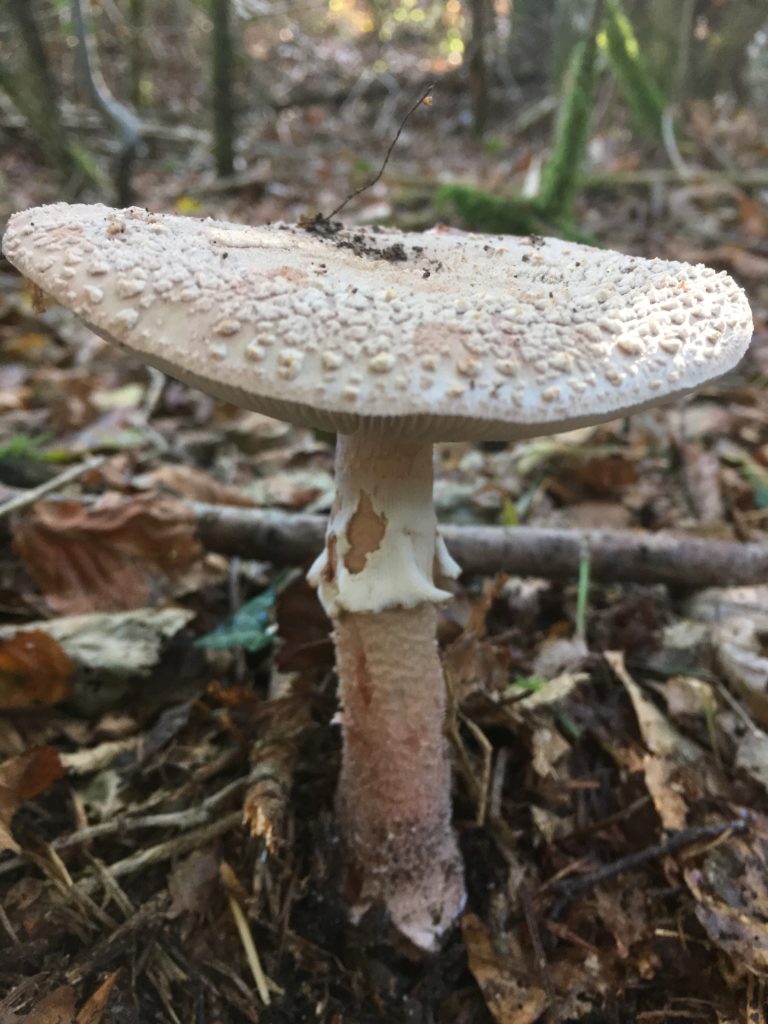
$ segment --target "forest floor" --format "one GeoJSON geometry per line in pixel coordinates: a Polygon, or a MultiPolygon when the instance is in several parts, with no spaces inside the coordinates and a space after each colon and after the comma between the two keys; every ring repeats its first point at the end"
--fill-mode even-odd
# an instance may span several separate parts
{"type": "MultiPolygon", "coordinates": [[[[56,308],[43,312],[7,264],[0,269],[0,860],[0,1024],[197,1022],[479,1024],[765,1021],[768,939],[768,584],[695,590],[634,583],[589,586],[584,636],[577,636],[578,580],[462,577],[441,616],[440,637],[448,682],[457,828],[467,867],[468,907],[438,955],[425,956],[399,942],[375,914],[351,928],[338,893],[339,854],[333,800],[340,751],[329,624],[301,572],[204,550],[188,513],[189,501],[327,513],[333,489],[330,439],[227,406],[173,381],[161,381],[56,308]],[[237,613],[238,647],[197,644],[237,613]],[[40,501],[34,488],[52,482],[54,492],[40,501]]],[[[757,333],[747,358],[728,378],[666,408],[565,435],[514,445],[439,445],[436,504],[442,523],[628,528],[768,544],[768,211],[754,194],[722,179],[676,180],[665,172],[633,187],[623,180],[582,194],[578,219],[601,243],[639,254],[706,262],[731,272],[751,295],[757,333]]],[[[136,175],[137,202],[152,209],[260,222],[328,210],[376,169],[410,99],[404,92],[390,99],[298,107],[252,129],[247,166],[232,189],[218,190],[194,144],[169,166],[160,142],[136,175]]],[[[344,212],[346,222],[430,224],[430,183],[450,177],[496,189],[535,168],[542,142],[500,126],[480,144],[438,88],[433,105],[416,113],[382,179],[344,212]]],[[[717,151],[745,171],[766,165],[757,119],[700,106],[686,124],[697,153],[717,151]]],[[[0,213],[63,196],[19,139],[0,154],[7,191],[0,213]]],[[[616,176],[666,164],[664,153],[635,151],[625,132],[604,130],[592,143],[593,168],[616,176]]]]}

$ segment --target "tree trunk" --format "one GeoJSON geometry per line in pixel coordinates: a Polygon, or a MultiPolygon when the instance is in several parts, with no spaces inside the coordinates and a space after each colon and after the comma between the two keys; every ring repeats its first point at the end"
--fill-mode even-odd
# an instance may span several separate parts
{"type": "Polygon", "coordinates": [[[58,90],[51,71],[47,55],[35,17],[33,0],[9,0],[8,10],[17,28],[25,54],[27,74],[34,87],[28,92],[14,80],[14,76],[5,69],[0,69],[0,84],[26,119],[35,141],[48,163],[57,168],[66,177],[81,169],[62,126],[56,97],[58,90]]]}
{"type": "Polygon", "coordinates": [[[90,0],[72,0],[71,13],[73,26],[78,45],[78,70],[83,86],[91,100],[107,120],[119,140],[120,146],[112,171],[117,205],[125,207],[133,203],[132,172],[140,141],[139,124],[132,112],[113,96],[102,74],[91,27],[90,0]]]}
{"type": "Polygon", "coordinates": [[[556,30],[555,20],[556,0],[516,0],[510,11],[510,32],[507,50],[507,58],[512,79],[519,84],[530,82],[545,82],[551,74],[556,30]]]}
{"type": "Polygon", "coordinates": [[[234,170],[234,113],[232,76],[233,52],[231,29],[231,11],[230,0],[210,0],[210,12],[213,26],[212,39],[212,75],[214,131],[214,152],[217,174],[221,177],[231,176],[234,170]]]}
{"type": "Polygon", "coordinates": [[[691,95],[708,98],[719,92],[734,92],[741,98],[745,92],[744,74],[747,66],[747,51],[757,32],[768,23],[768,10],[764,0],[724,0],[718,3],[700,1],[696,8],[697,27],[691,49],[691,95]]]}
{"type": "Polygon", "coordinates": [[[488,44],[491,15],[487,0],[470,0],[469,4],[471,31],[467,57],[469,84],[472,103],[474,133],[481,137],[486,128],[489,102],[489,73],[488,44]]]}
{"type": "Polygon", "coordinates": [[[633,6],[643,51],[657,80],[667,88],[677,86],[677,79],[685,77],[679,92],[680,98],[710,98],[718,92],[743,93],[747,49],[758,31],[768,23],[768,8],[763,0],[694,0],[692,18],[686,11],[686,4],[672,3],[667,0],[643,0],[633,6]],[[684,77],[677,72],[681,52],[685,53],[688,66],[684,77]]]}
{"type": "Polygon", "coordinates": [[[129,15],[130,36],[129,41],[130,83],[129,90],[130,100],[135,109],[139,110],[143,105],[143,95],[142,84],[145,62],[144,34],[145,30],[145,0],[130,0],[129,15]]]}

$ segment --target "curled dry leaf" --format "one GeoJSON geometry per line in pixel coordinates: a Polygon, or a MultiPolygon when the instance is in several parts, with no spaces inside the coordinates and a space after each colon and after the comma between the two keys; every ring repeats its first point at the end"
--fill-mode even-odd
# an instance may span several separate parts
{"type": "Polygon", "coordinates": [[[168,887],[172,902],[166,916],[172,919],[186,913],[202,916],[206,912],[212,895],[216,888],[219,877],[219,863],[211,848],[203,850],[195,850],[186,857],[178,860],[168,878],[168,887]]]}
{"type": "Polygon", "coordinates": [[[700,748],[681,734],[666,716],[631,677],[625,666],[623,655],[616,651],[606,651],[604,657],[613,672],[626,689],[632,703],[644,744],[651,753],[663,758],[668,758],[675,764],[695,763],[701,758],[702,752],[700,748]]]}
{"type": "Polygon", "coordinates": [[[8,639],[0,642],[0,709],[19,708],[39,703],[54,704],[69,697],[74,666],[67,654],[55,639],[40,629],[25,630],[8,639]]]}
{"type": "Polygon", "coordinates": [[[41,793],[64,774],[64,769],[55,750],[50,747],[39,747],[0,763],[0,849],[10,849],[18,852],[20,848],[10,833],[11,822],[14,815],[23,802],[41,793]]]}
{"type": "Polygon", "coordinates": [[[704,448],[701,444],[689,443],[681,446],[686,491],[695,514],[700,523],[709,524],[724,524],[726,517],[720,475],[720,460],[715,452],[704,448]]]}
{"type": "Polygon", "coordinates": [[[256,503],[244,494],[240,488],[217,481],[208,473],[190,466],[167,464],[159,467],[141,478],[140,485],[170,491],[186,499],[213,504],[221,504],[245,507],[251,507],[256,503]]]}
{"type": "Polygon", "coordinates": [[[683,829],[687,823],[688,808],[682,792],[683,787],[678,777],[678,768],[671,760],[646,754],[643,760],[643,766],[646,785],[657,812],[665,829],[674,830],[683,829]]]}
{"type": "Polygon", "coordinates": [[[758,723],[765,728],[768,724],[768,660],[762,643],[764,634],[760,623],[751,615],[743,614],[730,617],[715,630],[715,645],[717,660],[726,680],[741,697],[758,723]]]}
{"type": "MultiPolygon", "coordinates": [[[[62,617],[44,622],[25,624],[24,633],[16,636],[27,637],[33,630],[42,630],[76,667],[99,673],[100,680],[106,677],[128,678],[148,674],[160,658],[163,642],[176,634],[194,617],[194,612],[180,607],[142,608],[124,612],[88,614],[62,617]]],[[[17,627],[0,627],[0,640],[13,637],[17,627]]],[[[2,707],[2,673],[4,646],[0,646],[0,707],[2,707]]]]}
{"type": "MultiPolygon", "coordinates": [[[[547,996],[543,989],[532,981],[533,971],[531,964],[520,964],[517,970],[513,957],[494,948],[492,937],[479,918],[467,912],[461,919],[462,932],[467,951],[470,970],[480,988],[487,1006],[497,1024],[530,1024],[537,1020],[547,1006],[547,996]]],[[[514,941],[507,935],[506,940],[514,941]]]]}
{"type": "Polygon", "coordinates": [[[765,647],[765,639],[768,634],[768,584],[706,589],[698,593],[689,600],[685,611],[690,617],[700,623],[714,649],[714,656],[723,677],[743,701],[757,723],[765,729],[768,725],[768,653],[765,647]]]}
{"type": "Polygon", "coordinates": [[[618,652],[607,652],[603,655],[614,673],[624,686],[630,698],[638,723],[643,742],[648,751],[643,758],[642,765],[646,786],[663,825],[668,829],[680,829],[686,826],[688,808],[684,795],[686,787],[684,777],[686,766],[697,764],[703,756],[700,748],[680,733],[671,722],[627,672],[622,655],[618,652]]]}
{"type": "Polygon", "coordinates": [[[75,1024],[101,1024],[105,1019],[104,1014],[114,986],[120,972],[120,968],[110,973],[88,999],[77,1015],[75,1024]]]}
{"type": "Polygon", "coordinates": [[[21,1014],[9,1014],[0,1016],[0,1024],[76,1024],[80,1019],[75,1017],[75,992],[70,986],[61,986],[51,992],[40,1000],[29,1013],[21,1014]]]}
{"type": "Polygon", "coordinates": [[[764,280],[768,274],[768,259],[743,247],[733,244],[723,244],[713,247],[701,247],[679,239],[670,239],[665,246],[667,257],[693,263],[703,262],[718,269],[725,269],[746,280],[764,280]]]}
{"type": "Polygon", "coordinates": [[[736,728],[732,731],[735,733],[736,751],[734,762],[736,767],[746,772],[768,792],[768,736],[763,730],[755,728],[744,731],[742,722],[736,719],[736,728]]]}
{"type": "Polygon", "coordinates": [[[736,969],[764,976],[768,973],[768,866],[768,820],[758,815],[751,815],[749,832],[743,837],[734,836],[713,846],[706,854],[700,866],[687,868],[684,872],[685,881],[696,902],[696,915],[712,942],[730,956],[736,969]]]}
{"type": "Polygon", "coordinates": [[[14,523],[15,548],[52,609],[61,613],[128,610],[160,601],[193,566],[202,555],[191,514],[184,504],[167,496],[148,493],[129,497],[110,495],[91,506],[75,502],[38,502],[29,513],[14,523]]]}

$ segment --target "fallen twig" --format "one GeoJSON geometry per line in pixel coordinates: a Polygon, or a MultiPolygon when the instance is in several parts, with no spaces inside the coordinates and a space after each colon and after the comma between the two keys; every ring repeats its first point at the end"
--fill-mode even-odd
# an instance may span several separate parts
{"type": "Polygon", "coordinates": [[[263,1004],[268,1006],[271,1002],[267,982],[253,938],[252,933],[244,913],[236,897],[229,891],[228,899],[231,912],[246,955],[247,961],[263,1004]]]}
{"type": "Polygon", "coordinates": [[[605,881],[615,877],[650,861],[656,860],[702,841],[718,838],[726,833],[742,833],[748,828],[749,822],[744,817],[730,821],[687,828],[675,832],[664,840],[627,855],[586,874],[576,877],[557,878],[543,885],[541,892],[552,889],[557,893],[558,899],[552,911],[552,917],[558,917],[566,903],[578,895],[605,881]]]}
{"type": "MultiPolygon", "coordinates": [[[[108,866],[109,871],[116,878],[128,876],[155,864],[189,852],[197,847],[205,845],[216,837],[236,828],[241,824],[242,815],[240,811],[235,811],[194,830],[183,833],[169,840],[147,848],[108,866]]],[[[80,892],[89,895],[100,887],[100,880],[95,874],[77,881],[77,887],[80,892]]]]}
{"type": "Polygon", "coordinates": [[[557,999],[548,965],[546,953],[541,938],[539,924],[527,884],[520,886],[519,894],[529,935],[533,949],[536,969],[539,976],[539,981],[547,996],[548,1006],[553,1007],[557,1005],[557,999]]]}
{"type": "MultiPolygon", "coordinates": [[[[482,575],[506,574],[576,582],[585,543],[589,546],[591,578],[599,582],[629,582],[667,585],[673,588],[692,590],[714,587],[752,585],[768,583],[768,543],[720,541],[669,533],[652,533],[640,530],[547,528],[444,524],[439,529],[452,554],[466,573],[482,575]]],[[[211,552],[267,561],[279,566],[295,566],[313,560],[322,549],[327,519],[315,514],[189,502],[190,515],[196,520],[199,541],[211,552]]],[[[11,499],[15,509],[34,503],[40,496],[31,490],[11,499]]],[[[94,500],[88,497],[81,499],[85,505],[94,500]]],[[[63,500],[56,493],[49,500],[63,500]]],[[[0,520],[7,507],[0,506],[0,520]]]]}
{"type": "Polygon", "coordinates": [[[205,798],[199,806],[186,807],[177,811],[136,816],[118,816],[103,822],[88,826],[69,834],[57,837],[51,844],[53,849],[58,850],[85,843],[111,835],[156,828],[173,828],[186,830],[207,824],[213,820],[219,806],[239,790],[244,788],[258,777],[255,768],[249,775],[233,780],[220,790],[205,798]]]}
{"type": "MultiPolygon", "coordinates": [[[[661,583],[680,588],[695,589],[711,586],[751,585],[768,581],[768,544],[715,541],[678,535],[625,530],[603,530],[553,529],[530,527],[459,526],[445,525],[440,530],[451,552],[466,572],[488,575],[500,572],[560,580],[577,580],[583,543],[589,543],[592,578],[604,582],[661,583]]],[[[326,519],[318,515],[192,503],[200,540],[210,551],[292,565],[300,564],[314,558],[322,548],[326,519]]]]}
{"type": "Polygon", "coordinates": [[[104,461],[104,457],[98,456],[70,467],[43,483],[14,496],[0,506],[0,518],[8,515],[29,506],[48,494],[79,478],[90,470],[98,467],[104,461]]]}
{"type": "Polygon", "coordinates": [[[662,184],[674,185],[682,183],[689,184],[733,186],[744,189],[758,189],[768,187],[768,174],[763,170],[728,173],[728,171],[712,171],[692,169],[689,177],[682,179],[678,170],[671,168],[650,168],[644,169],[593,174],[584,179],[581,186],[586,190],[591,190],[609,187],[652,187],[662,184]]]}

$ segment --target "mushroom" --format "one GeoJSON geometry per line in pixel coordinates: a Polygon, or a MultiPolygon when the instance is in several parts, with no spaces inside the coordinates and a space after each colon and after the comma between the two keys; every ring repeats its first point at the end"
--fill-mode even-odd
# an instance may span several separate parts
{"type": "Polygon", "coordinates": [[[336,498],[329,520],[325,550],[308,574],[333,622],[342,710],[343,758],[337,799],[347,863],[345,891],[353,918],[382,903],[396,927],[419,947],[433,949],[465,903],[462,863],[451,824],[450,765],[444,732],[445,688],[435,636],[437,608],[452,597],[445,583],[460,572],[439,538],[432,500],[432,443],[439,440],[515,439],[556,432],[616,417],[686,392],[734,366],[752,337],[751,315],[745,295],[727,275],[699,265],[644,259],[550,239],[477,236],[439,229],[419,235],[371,229],[313,232],[287,225],[253,227],[125,210],[63,204],[28,210],[11,218],[4,240],[5,256],[46,293],[78,314],[93,330],[167,373],[235,404],[306,426],[336,431],[336,498]]]}

